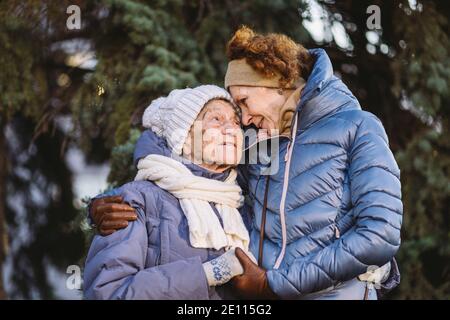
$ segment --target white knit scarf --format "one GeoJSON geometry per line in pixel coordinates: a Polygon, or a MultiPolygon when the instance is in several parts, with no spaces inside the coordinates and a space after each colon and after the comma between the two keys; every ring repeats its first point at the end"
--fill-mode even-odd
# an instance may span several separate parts
{"type": "Polygon", "coordinates": [[[237,170],[232,170],[225,181],[221,181],[195,176],[184,164],[171,158],[159,155],[149,155],[138,162],[138,172],[134,180],[150,180],[179,199],[181,207],[188,221],[190,240],[192,246],[198,248],[213,248],[217,250],[222,248],[239,247],[247,252],[249,244],[249,235],[238,209],[242,203],[241,189],[236,182],[237,170]],[[223,228],[219,220],[209,202],[214,203],[219,213],[223,223],[223,228]]]}

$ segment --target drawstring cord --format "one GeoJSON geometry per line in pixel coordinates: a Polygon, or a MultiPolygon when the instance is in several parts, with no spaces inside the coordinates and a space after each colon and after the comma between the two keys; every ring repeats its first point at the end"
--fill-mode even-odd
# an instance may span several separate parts
{"type": "Polygon", "coordinates": [[[286,166],[285,168],[283,185],[281,201],[280,202],[280,220],[282,232],[282,247],[279,255],[274,265],[274,270],[279,268],[284,257],[286,248],[287,240],[287,236],[285,216],[285,205],[287,193],[289,182],[289,174],[292,155],[293,148],[295,143],[297,129],[298,119],[298,113],[294,113],[294,122],[292,134],[292,140],[287,147],[287,151],[285,156],[286,166]]]}

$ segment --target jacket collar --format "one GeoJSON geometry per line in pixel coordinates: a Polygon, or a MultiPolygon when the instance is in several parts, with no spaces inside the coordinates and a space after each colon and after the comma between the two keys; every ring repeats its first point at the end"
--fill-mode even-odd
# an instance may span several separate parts
{"type": "Polygon", "coordinates": [[[347,108],[352,109],[360,109],[358,101],[341,80],[334,76],[332,64],[325,50],[321,49],[312,49],[308,50],[315,60],[314,66],[312,71],[302,92],[297,108],[299,120],[298,130],[303,130],[322,118],[347,108]]]}

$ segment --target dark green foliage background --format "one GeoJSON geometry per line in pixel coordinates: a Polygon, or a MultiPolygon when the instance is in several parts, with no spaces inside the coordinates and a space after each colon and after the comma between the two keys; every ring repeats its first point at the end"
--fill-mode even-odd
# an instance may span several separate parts
{"type": "MultiPolygon", "coordinates": [[[[48,263],[61,269],[82,260],[87,248],[80,225],[85,213],[78,213],[72,202],[71,174],[63,159],[69,145],[79,146],[92,164],[111,160],[110,185],[118,185],[128,181],[134,172],[131,157],[135,141],[139,135],[141,114],[151,100],[173,89],[205,83],[221,84],[226,66],[225,43],[239,25],[246,24],[262,32],[273,31],[287,34],[308,48],[324,47],[330,56],[336,72],[356,95],[364,109],[375,113],[384,123],[402,172],[404,209],[403,243],[398,258],[402,275],[402,284],[388,297],[392,299],[448,299],[450,295],[450,216],[450,144],[449,140],[450,86],[450,49],[449,30],[450,4],[446,1],[418,1],[416,9],[411,9],[407,1],[318,1],[328,14],[323,21],[331,25],[336,22],[344,24],[353,48],[339,48],[334,41],[316,44],[302,24],[302,20],[309,19],[309,8],[305,1],[289,0],[209,1],[156,0],[152,1],[122,0],[87,1],[4,1],[0,4],[0,134],[5,138],[6,127],[20,137],[22,151],[31,157],[25,165],[32,174],[26,179],[14,172],[20,156],[10,141],[0,140],[0,153],[7,165],[0,169],[0,184],[7,187],[7,193],[29,193],[33,182],[48,192],[49,202],[41,207],[28,196],[25,221],[29,224],[31,241],[21,245],[14,259],[15,273],[11,281],[16,289],[7,293],[12,297],[55,298],[44,272],[48,263]],[[86,39],[91,44],[98,60],[95,71],[66,65],[67,52],[55,49],[55,45],[69,39],[86,39]],[[367,7],[373,3],[381,8],[380,42],[369,45],[366,35],[367,7]],[[79,4],[82,15],[82,30],[66,30],[66,8],[71,4],[79,4]],[[61,114],[73,118],[74,128],[69,132],[60,131],[54,122],[61,114]],[[59,86],[56,79],[63,72],[70,77],[70,85],[59,86]],[[51,184],[57,193],[45,187],[51,184]],[[380,49],[388,45],[388,53],[380,49]],[[368,44],[375,53],[369,53],[368,44]]],[[[14,245],[16,225],[23,223],[16,210],[2,199],[7,234],[0,257],[8,253],[6,244],[14,245]]]]}

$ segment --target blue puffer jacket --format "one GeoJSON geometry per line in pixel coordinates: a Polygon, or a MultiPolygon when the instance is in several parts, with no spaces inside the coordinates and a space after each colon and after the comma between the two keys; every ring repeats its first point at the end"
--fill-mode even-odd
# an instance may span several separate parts
{"type": "MultiPolygon", "coordinates": [[[[84,294],[86,299],[234,299],[233,295],[228,284],[218,287],[209,287],[201,264],[224,253],[224,250],[204,249],[195,248],[190,245],[188,224],[178,201],[173,195],[149,181],[135,181],[124,185],[108,193],[108,195],[122,195],[126,203],[135,208],[138,214],[138,220],[132,223],[126,228],[105,237],[97,235],[93,240],[87,257],[84,274],[84,294]]],[[[136,146],[135,161],[149,154],[157,154],[170,156],[170,151],[164,140],[148,130],[143,133],[136,146]]],[[[213,173],[193,164],[185,164],[194,174],[208,178],[223,181],[229,173],[213,173]]],[[[249,224],[248,215],[244,215],[244,223],[249,224]]],[[[216,208],[212,206],[220,221],[221,220],[216,208]]]]}
{"type": "Polygon", "coordinates": [[[269,178],[268,204],[263,256],[263,267],[269,270],[267,274],[270,287],[280,298],[309,299],[363,299],[365,284],[356,279],[357,275],[365,273],[369,266],[380,266],[390,261],[399,248],[402,217],[401,187],[399,178],[400,172],[389,146],[387,137],[381,122],[372,114],[361,110],[358,102],[342,81],[333,75],[332,65],[325,51],[321,49],[312,49],[311,53],[315,59],[314,68],[302,93],[293,125],[295,139],[279,138],[279,154],[272,157],[279,167],[278,171],[269,177],[260,174],[264,166],[257,164],[247,166],[248,190],[255,215],[251,239],[251,250],[256,257],[258,253],[261,214],[266,182],[269,178]]]}

